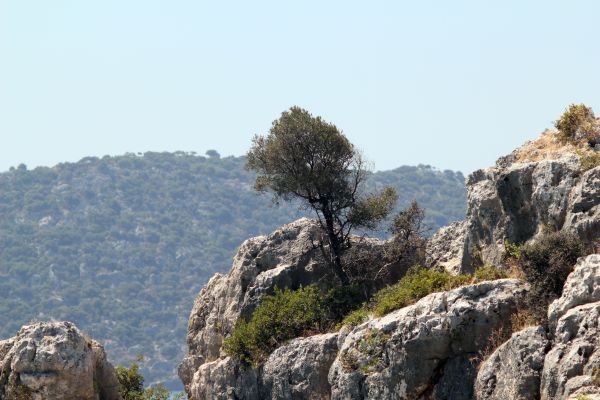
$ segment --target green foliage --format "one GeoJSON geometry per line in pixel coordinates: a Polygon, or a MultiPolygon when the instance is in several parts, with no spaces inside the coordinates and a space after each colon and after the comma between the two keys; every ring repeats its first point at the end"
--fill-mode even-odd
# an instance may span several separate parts
{"type": "Polygon", "coordinates": [[[370,329],[366,334],[357,344],[357,351],[366,357],[366,363],[360,366],[360,370],[364,375],[374,370],[378,370],[380,366],[381,359],[380,359],[386,342],[390,339],[391,335],[380,330],[374,329],[370,329]]]}
{"type": "Polygon", "coordinates": [[[289,340],[298,337],[325,331],[331,328],[347,313],[358,306],[363,298],[356,287],[337,288],[330,290],[325,293],[314,284],[294,291],[287,289],[282,290],[276,289],[274,295],[264,296],[260,304],[253,313],[249,321],[238,320],[233,332],[225,341],[223,348],[226,354],[237,357],[243,364],[256,367],[266,360],[271,352],[289,340]]]}
{"type": "MultiPolygon", "coordinates": [[[[111,358],[118,364],[129,365],[138,353],[151,354],[139,366],[148,383],[166,381],[169,388],[176,389],[181,384],[174,370],[182,356],[191,301],[214,272],[227,272],[236,249],[246,238],[267,233],[301,216],[294,204],[272,207],[268,197],[257,195],[252,188],[256,175],[245,170],[245,157],[204,157],[188,153],[148,153],[141,155],[129,154],[117,157],[88,157],[76,163],[64,163],[51,168],[17,168],[0,175],[0,338],[12,337],[21,326],[34,318],[72,321],[100,342],[111,342],[111,358]]],[[[466,194],[462,174],[449,171],[439,171],[427,166],[405,167],[374,173],[366,180],[366,192],[378,192],[391,185],[401,194],[400,206],[407,207],[410,199],[417,199],[426,210],[425,223],[434,229],[465,216],[466,194]]]]}
{"type": "Polygon", "coordinates": [[[594,168],[600,166],[600,153],[592,151],[582,151],[580,150],[576,152],[580,157],[580,163],[582,171],[586,171],[594,168]]]}
{"type": "Polygon", "coordinates": [[[591,139],[594,135],[592,124],[595,118],[595,116],[591,108],[583,104],[571,104],[568,108],[555,123],[555,127],[559,130],[559,138],[565,142],[575,142],[578,131],[581,130],[584,137],[591,139]]]}
{"type": "Polygon", "coordinates": [[[463,275],[456,277],[445,271],[439,271],[418,266],[410,268],[402,279],[397,283],[387,288],[383,289],[373,297],[371,309],[375,315],[381,316],[395,310],[412,304],[429,294],[435,292],[448,290],[469,283],[472,277],[463,275]]]}
{"type": "Polygon", "coordinates": [[[494,266],[490,265],[485,265],[475,270],[473,277],[476,282],[489,281],[508,278],[508,274],[504,271],[494,266]]]}
{"type": "Polygon", "coordinates": [[[373,313],[365,306],[362,307],[351,312],[347,315],[337,327],[338,329],[345,325],[352,327],[357,326],[368,320],[369,316],[373,313]]]}
{"type": "Polygon", "coordinates": [[[358,227],[373,229],[391,212],[397,200],[397,192],[391,187],[384,189],[381,194],[362,198],[358,195],[364,190],[367,173],[364,162],[360,154],[341,131],[334,125],[325,121],[320,116],[314,117],[307,111],[295,106],[288,111],[283,112],[280,118],[274,122],[267,136],[254,136],[251,149],[247,152],[247,167],[259,173],[254,187],[260,191],[271,190],[277,199],[297,200],[305,207],[315,212],[321,226],[326,234],[330,264],[343,284],[350,282],[341,264],[342,251],[348,247],[348,241],[353,228],[358,227]]]}
{"type": "MultiPolygon", "coordinates": [[[[170,396],[170,391],[162,385],[156,385],[146,389],[144,389],[144,378],[140,371],[140,365],[136,362],[131,364],[129,368],[121,365],[116,367],[116,372],[119,383],[119,392],[123,400],[169,400],[170,396]]],[[[143,358],[139,357],[138,360],[143,362],[143,358]]]]}
{"type": "Polygon", "coordinates": [[[521,246],[517,244],[513,243],[506,239],[504,241],[504,248],[506,257],[516,260],[520,259],[521,255],[521,246]]]}
{"type": "Polygon", "coordinates": [[[434,292],[443,291],[474,283],[507,278],[507,273],[493,266],[486,265],[477,269],[473,276],[469,275],[454,276],[445,271],[439,271],[416,266],[409,269],[404,277],[397,283],[381,290],[362,306],[346,315],[337,327],[347,325],[352,327],[357,326],[366,321],[370,315],[382,316],[392,311],[411,305],[427,295],[434,292]]]}
{"type": "Polygon", "coordinates": [[[398,195],[395,189],[391,187],[387,187],[380,193],[375,195],[371,195],[363,199],[357,201],[352,208],[348,219],[354,226],[361,227],[372,230],[376,230],[381,223],[388,217],[393,210],[398,199],[398,195]]]}
{"type": "Polygon", "coordinates": [[[583,255],[583,245],[580,239],[573,233],[564,231],[545,233],[533,243],[524,245],[521,249],[520,266],[527,280],[531,285],[529,304],[530,311],[540,323],[545,323],[547,316],[547,307],[550,302],[561,295],[564,283],[576,262],[577,258],[583,255]]]}
{"type": "Polygon", "coordinates": [[[119,392],[123,400],[144,400],[144,378],[140,372],[138,363],[132,363],[129,368],[120,365],[116,367],[116,372],[119,383],[119,392]]]}

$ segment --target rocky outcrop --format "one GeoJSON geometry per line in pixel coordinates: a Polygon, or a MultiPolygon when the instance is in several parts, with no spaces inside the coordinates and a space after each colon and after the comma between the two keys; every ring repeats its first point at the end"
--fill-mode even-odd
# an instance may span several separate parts
{"type": "MultiPolygon", "coordinates": [[[[236,393],[237,398],[259,398],[259,394],[272,398],[264,392],[278,393],[284,398],[295,395],[304,384],[323,386],[326,381],[325,375],[317,373],[306,365],[312,365],[307,360],[304,364],[286,365],[284,369],[280,369],[282,361],[279,357],[268,360],[264,367],[268,374],[263,376],[262,369],[245,371],[234,361],[222,354],[221,347],[223,340],[232,330],[238,317],[249,317],[264,294],[272,294],[276,287],[294,289],[314,283],[321,284],[331,277],[331,271],[323,260],[322,252],[316,245],[321,237],[321,230],[314,221],[304,218],[278,229],[270,235],[250,239],[242,244],[233,260],[233,266],[227,275],[216,274],[197,297],[192,310],[188,330],[188,340],[189,352],[177,370],[186,388],[196,399],[211,398],[225,398],[227,392],[236,393]],[[285,379],[282,374],[293,374],[285,377],[286,383],[278,378],[285,379]]],[[[331,337],[322,342],[320,336],[303,341],[292,341],[299,346],[285,346],[276,351],[277,355],[287,351],[295,358],[314,358],[327,367],[336,355],[331,354],[335,340],[331,337]]],[[[364,245],[377,246],[376,241],[366,241],[364,245]]],[[[288,358],[284,362],[293,362],[293,358],[288,358]]]]}
{"type": "Polygon", "coordinates": [[[504,252],[504,240],[521,244],[534,238],[547,227],[572,230],[588,243],[600,236],[600,167],[582,172],[579,156],[571,146],[560,147],[551,153],[548,149],[541,155],[530,149],[537,142],[544,142],[547,148],[553,148],[557,146],[554,131],[548,131],[536,141],[529,142],[509,155],[498,160],[495,166],[473,172],[467,179],[468,203],[466,220],[441,229],[434,235],[428,248],[428,264],[441,266],[454,273],[471,273],[476,265],[482,263],[501,265],[504,252]]]}
{"type": "Polygon", "coordinates": [[[466,400],[473,398],[473,384],[480,352],[487,346],[489,337],[494,330],[506,328],[511,315],[520,305],[526,292],[526,285],[516,280],[499,280],[464,287],[447,292],[431,294],[415,304],[370,321],[358,327],[347,336],[329,373],[329,378],[332,388],[332,399],[412,399],[425,398],[466,400]]]}
{"type": "Polygon", "coordinates": [[[216,274],[201,291],[193,306],[188,327],[188,355],[177,370],[186,388],[196,385],[195,380],[204,379],[201,372],[210,370],[210,367],[200,367],[208,363],[215,367],[223,368],[227,362],[222,360],[221,347],[224,338],[231,332],[238,317],[249,317],[263,294],[272,294],[275,287],[293,289],[323,280],[330,272],[325,266],[319,249],[315,246],[321,234],[317,224],[313,221],[304,218],[284,226],[268,236],[262,236],[246,240],[240,247],[234,258],[232,268],[227,275],[216,274]]]}
{"type": "Polygon", "coordinates": [[[338,333],[330,333],[303,338],[295,339],[273,352],[265,364],[262,371],[262,399],[281,400],[319,400],[330,399],[330,386],[327,378],[329,370],[336,357],[338,350],[338,333]]]}
{"type": "Polygon", "coordinates": [[[569,276],[565,284],[562,296],[553,302],[549,308],[550,334],[553,338],[553,346],[546,356],[542,376],[541,389],[542,399],[564,399],[577,393],[600,394],[600,387],[593,385],[593,375],[595,371],[600,372],[600,297],[600,255],[595,254],[579,260],[574,270],[569,276]]]}
{"type": "Polygon", "coordinates": [[[119,400],[118,383],[114,369],[106,360],[106,355],[101,345],[85,336],[70,322],[47,322],[24,326],[13,338],[0,342],[0,400],[119,400]]]}
{"type": "Polygon", "coordinates": [[[511,338],[492,353],[482,364],[477,375],[475,397],[479,400],[527,400],[539,398],[540,382],[545,354],[549,343],[546,337],[546,331],[540,326],[527,328],[513,334],[511,338]]]}
{"type": "MultiPolygon", "coordinates": [[[[190,399],[320,399],[531,399],[564,400],[583,394],[593,399],[599,391],[593,374],[600,370],[599,332],[600,316],[600,254],[580,259],[566,283],[561,297],[549,306],[549,327],[536,326],[514,333],[503,345],[491,339],[501,337],[511,328],[511,315],[526,305],[527,286],[523,281],[507,279],[485,282],[427,296],[414,304],[379,318],[373,318],[356,328],[292,340],[272,353],[264,364],[257,368],[242,368],[239,362],[223,354],[221,345],[239,317],[249,317],[264,294],[273,292],[275,287],[295,288],[328,280],[331,275],[317,246],[321,233],[315,222],[303,219],[283,227],[270,235],[248,240],[240,247],[229,274],[214,276],[195,301],[188,330],[189,353],[178,370],[190,399]],[[481,356],[489,350],[492,354],[481,363],[481,356]]],[[[504,259],[504,242],[523,243],[534,240],[548,227],[575,232],[590,247],[600,235],[600,166],[583,172],[576,149],[556,142],[552,131],[498,161],[494,167],[474,172],[468,179],[468,211],[466,219],[441,229],[427,244],[427,265],[441,267],[455,274],[471,273],[481,263],[501,265],[504,259]]],[[[376,250],[380,242],[364,241],[376,250]]],[[[396,267],[395,272],[401,275],[404,271],[396,267]]]]}
{"type": "Polygon", "coordinates": [[[338,333],[331,333],[295,339],[273,352],[262,367],[254,369],[245,368],[230,357],[220,358],[214,361],[202,364],[197,370],[189,387],[188,393],[192,399],[208,399],[221,400],[238,399],[283,400],[287,399],[302,400],[321,400],[330,398],[330,388],[327,378],[328,371],[336,356],[338,347],[337,343],[338,333]]]}

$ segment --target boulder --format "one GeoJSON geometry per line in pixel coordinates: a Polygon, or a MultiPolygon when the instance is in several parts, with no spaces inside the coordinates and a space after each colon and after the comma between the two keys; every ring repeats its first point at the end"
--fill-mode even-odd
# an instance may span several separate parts
{"type": "Polygon", "coordinates": [[[492,332],[508,328],[511,314],[522,306],[527,288],[526,284],[517,280],[506,279],[467,286],[445,292],[428,295],[415,304],[362,324],[347,335],[329,372],[332,399],[416,399],[421,398],[466,400],[473,398],[475,377],[480,353],[487,347],[489,338],[492,332]]]}
{"type": "Polygon", "coordinates": [[[0,342],[0,398],[7,400],[119,400],[118,382],[114,369],[107,361],[105,352],[100,344],[84,336],[71,322],[45,322],[24,326],[13,338],[0,342]]]}
{"type": "Polygon", "coordinates": [[[512,335],[510,339],[495,350],[480,366],[477,376],[475,388],[476,400],[527,400],[539,398],[541,376],[546,350],[549,344],[544,328],[538,326],[527,328],[512,335]]]}

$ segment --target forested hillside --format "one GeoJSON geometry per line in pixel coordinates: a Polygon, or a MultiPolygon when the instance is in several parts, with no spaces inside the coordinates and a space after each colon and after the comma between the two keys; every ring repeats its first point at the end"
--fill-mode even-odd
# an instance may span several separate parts
{"type": "MultiPolygon", "coordinates": [[[[109,357],[116,363],[127,363],[140,354],[145,356],[144,371],[149,381],[172,381],[171,385],[178,385],[174,369],[184,350],[187,319],[193,301],[199,290],[213,273],[228,271],[235,248],[248,237],[269,232],[275,228],[302,215],[291,205],[274,206],[268,196],[256,194],[252,189],[253,174],[245,170],[243,157],[220,158],[216,152],[209,152],[210,158],[179,152],[175,153],[150,153],[101,158],[88,157],[78,162],[29,170],[23,165],[0,175],[0,338],[12,337],[20,326],[32,320],[70,320],[105,344],[109,357]]],[[[406,167],[375,173],[370,179],[371,187],[389,185],[396,186],[403,206],[415,198],[427,211],[427,221],[432,230],[451,221],[463,218],[466,203],[463,174],[450,171],[438,171],[428,166],[406,167]]]]}

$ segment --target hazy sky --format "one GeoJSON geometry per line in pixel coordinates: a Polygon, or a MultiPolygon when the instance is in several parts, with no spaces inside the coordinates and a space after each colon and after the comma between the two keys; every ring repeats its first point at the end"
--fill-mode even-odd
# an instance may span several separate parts
{"type": "Polygon", "coordinates": [[[600,2],[594,1],[305,1],[93,0],[0,0],[0,171],[23,162],[30,167],[77,160],[88,155],[102,156],[130,152],[217,149],[222,155],[241,155],[249,148],[251,135],[265,132],[284,109],[297,104],[337,124],[379,169],[422,163],[467,172],[492,164],[496,158],[550,126],[570,102],[585,102],[600,112],[600,2]]]}

